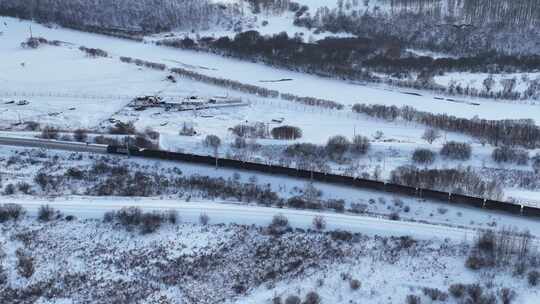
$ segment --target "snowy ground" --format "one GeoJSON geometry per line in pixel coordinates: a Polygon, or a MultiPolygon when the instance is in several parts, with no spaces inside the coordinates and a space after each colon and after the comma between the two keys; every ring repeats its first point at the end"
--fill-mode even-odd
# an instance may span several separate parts
{"type": "MultiPolygon", "coordinates": [[[[303,137],[296,141],[323,144],[333,135],[364,135],[372,139],[372,149],[368,156],[355,160],[354,165],[356,173],[381,171],[381,178],[387,178],[392,169],[411,162],[410,157],[415,148],[422,147],[438,151],[445,141],[453,140],[469,142],[473,145],[473,157],[471,161],[457,163],[439,160],[431,167],[444,168],[463,166],[499,168],[490,158],[492,147],[485,147],[468,137],[452,133],[446,134],[432,145],[427,145],[422,138],[424,127],[413,124],[391,123],[354,114],[350,110],[336,111],[303,106],[282,100],[262,98],[179,78],[176,84],[165,80],[168,73],[150,70],[119,62],[118,56],[131,56],[165,63],[171,68],[180,62],[189,64],[200,73],[229,78],[297,94],[334,98],[327,95],[339,93],[341,97],[351,96],[350,102],[370,102],[386,104],[409,104],[424,110],[421,100],[428,101],[424,96],[413,96],[371,87],[365,87],[307,75],[274,69],[260,65],[222,58],[213,55],[163,48],[151,45],[62,29],[51,29],[32,23],[33,34],[67,42],[61,46],[44,46],[35,50],[22,49],[19,44],[24,40],[28,23],[9,18],[1,18],[4,33],[1,37],[0,52],[4,60],[0,60],[0,98],[5,101],[27,99],[30,103],[24,106],[0,103],[0,126],[6,129],[19,122],[35,121],[43,125],[50,124],[65,130],[73,130],[81,127],[103,132],[110,125],[109,118],[132,123],[140,130],[150,127],[160,132],[160,146],[164,149],[205,154],[213,153],[201,145],[205,135],[214,134],[222,138],[224,144],[220,151],[221,155],[234,154],[230,146],[235,139],[229,129],[239,124],[265,123],[270,129],[278,125],[271,120],[284,119],[283,124],[298,126],[303,130],[303,137]],[[194,95],[210,98],[216,96],[238,97],[251,103],[249,107],[183,112],[166,112],[161,109],[150,109],[140,112],[126,106],[134,96],[159,94],[179,99],[194,95]],[[87,58],[77,47],[81,44],[91,47],[101,47],[109,51],[111,58],[87,58]],[[294,79],[291,83],[260,83],[254,75],[264,75],[264,79],[283,78],[285,74],[294,79]],[[198,134],[193,137],[178,136],[183,124],[193,125],[198,134]],[[373,138],[378,131],[383,133],[382,139],[373,138]]],[[[534,118],[539,108],[526,105],[506,104],[488,101],[476,111],[466,104],[438,105],[430,99],[428,109],[469,116],[504,118],[534,118]]],[[[258,152],[243,152],[251,158],[264,161],[278,149],[294,142],[266,139],[257,142],[269,148],[258,152]]],[[[335,172],[346,172],[351,166],[332,165],[335,172]]],[[[528,167],[518,165],[517,169],[528,171],[528,167]]]]}
{"type": "MultiPolygon", "coordinates": [[[[400,90],[384,87],[361,85],[278,69],[254,63],[220,57],[215,55],[155,46],[151,43],[141,43],[63,29],[47,28],[36,24],[32,24],[34,35],[39,35],[51,40],[59,40],[78,45],[101,48],[107,51],[113,56],[128,56],[166,64],[172,67],[179,66],[184,68],[187,63],[198,72],[206,75],[226,78],[278,90],[284,93],[290,93],[302,96],[313,96],[333,100],[350,105],[357,103],[373,103],[389,105],[409,105],[419,109],[437,113],[446,113],[469,118],[476,116],[483,118],[501,119],[512,118],[528,118],[540,116],[540,108],[532,105],[514,104],[478,99],[473,101],[480,105],[458,104],[434,99],[434,95],[430,93],[424,93],[420,96],[404,94],[400,90]],[[259,82],[263,80],[270,80],[288,78],[294,81],[282,82],[259,82]]],[[[0,24],[6,23],[7,27],[2,25],[3,34],[1,38],[0,54],[14,56],[10,61],[1,61],[2,66],[1,72],[5,69],[4,65],[12,66],[23,62],[20,51],[14,52],[28,35],[28,27],[31,23],[10,18],[1,17],[0,24]]],[[[9,85],[17,78],[7,77],[9,74],[0,74],[0,80],[3,86],[9,85]]],[[[57,91],[57,88],[41,87],[44,92],[57,91]]],[[[34,74],[39,79],[45,77],[42,73],[34,74]]],[[[30,76],[20,76],[24,79],[30,76]]],[[[87,91],[79,92],[83,95],[87,91]]],[[[466,100],[472,100],[468,98],[460,98],[466,100]]],[[[142,91],[137,90],[137,94],[142,91]]]]}
{"type": "MultiPolygon", "coordinates": [[[[235,180],[244,185],[256,184],[262,187],[267,187],[283,199],[302,195],[307,186],[306,181],[263,174],[256,174],[226,169],[217,170],[213,167],[174,162],[166,162],[133,158],[114,157],[110,158],[83,153],[51,152],[44,153],[36,150],[22,149],[1,149],[0,160],[1,175],[5,177],[2,192],[11,202],[17,202],[34,210],[40,205],[45,204],[75,212],[80,211],[79,217],[100,217],[110,203],[110,208],[132,205],[138,205],[145,208],[178,208],[183,211],[193,208],[197,211],[190,211],[192,216],[203,208],[205,203],[209,203],[208,210],[214,208],[211,202],[216,201],[222,204],[232,205],[230,210],[240,210],[258,205],[256,201],[242,201],[226,195],[208,197],[205,191],[183,187],[175,188],[163,187],[153,196],[145,198],[88,196],[87,191],[102,183],[104,175],[95,180],[91,177],[83,181],[75,179],[64,179],[68,170],[74,168],[83,171],[92,171],[96,163],[104,163],[114,167],[126,168],[131,172],[142,171],[151,176],[160,176],[171,181],[179,177],[205,176],[235,180]],[[43,172],[58,180],[56,189],[43,190],[35,182],[36,175],[43,172]],[[5,192],[9,184],[15,185],[16,189],[20,183],[31,184],[29,191],[15,190],[13,194],[6,196],[5,192]],[[185,203],[190,201],[198,204],[185,203]]],[[[461,206],[397,196],[389,194],[316,182],[312,185],[323,193],[319,200],[343,199],[346,210],[357,204],[362,211],[361,215],[378,218],[398,214],[402,220],[409,222],[421,222],[448,227],[472,229],[509,226],[529,230],[534,234],[540,236],[540,227],[537,220],[461,206]]],[[[339,214],[335,219],[336,228],[344,228],[349,225],[351,216],[358,216],[348,212],[343,218],[339,214]]],[[[268,220],[269,216],[281,211],[297,213],[291,209],[264,209],[262,217],[268,220]]],[[[229,211],[225,212],[219,209],[214,214],[232,214],[225,222],[234,217],[234,212],[229,211]]],[[[246,224],[256,223],[261,218],[250,216],[246,224]]],[[[305,225],[306,221],[300,221],[298,225],[305,225]]],[[[319,212],[330,212],[330,210],[323,210],[319,212]]],[[[309,217],[315,213],[308,212],[309,217]]]]}
{"type": "MultiPolygon", "coordinates": [[[[439,240],[426,241],[407,238],[374,237],[356,233],[351,241],[338,241],[332,234],[292,231],[276,237],[270,235],[263,229],[251,226],[225,225],[163,224],[158,233],[142,235],[136,230],[128,231],[118,224],[104,223],[99,220],[59,220],[43,223],[28,217],[20,222],[0,224],[1,263],[5,280],[0,285],[0,294],[6,300],[23,299],[38,303],[78,303],[82,302],[103,303],[117,302],[156,303],[261,303],[271,303],[276,296],[284,299],[294,294],[302,298],[309,292],[315,291],[324,303],[404,303],[407,295],[414,294],[429,302],[423,288],[436,288],[447,294],[450,284],[481,284],[485,296],[492,294],[496,297],[502,288],[511,288],[516,294],[513,303],[534,304],[539,296],[538,289],[530,288],[524,276],[512,276],[512,268],[507,266],[500,268],[472,271],[463,265],[471,245],[469,241],[439,240]],[[30,257],[33,271],[21,272],[17,266],[22,256],[30,257]],[[356,290],[351,287],[354,279],[360,283],[356,290]]],[[[449,296],[445,303],[460,303],[459,299],[449,296]]]]}

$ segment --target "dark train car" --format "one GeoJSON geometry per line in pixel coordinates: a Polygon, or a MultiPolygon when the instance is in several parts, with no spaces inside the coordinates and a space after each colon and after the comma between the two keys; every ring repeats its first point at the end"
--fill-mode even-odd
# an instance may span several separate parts
{"type": "Polygon", "coordinates": [[[421,189],[420,194],[419,194],[421,198],[436,200],[446,202],[450,202],[450,197],[451,197],[450,193],[440,191],[425,189],[421,189]]]}
{"type": "Polygon", "coordinates": [[[405,195],[410,196],[418,196],[419,192],[417,188],[408,186],[405,186],[397,184],[392,184],[388,183],[384,185],[384,187],[385,191],[393,193],[405,195]]]}
{"type": "Polygon", "coordinates": [[[519,205],[497,201],[491,200],[487,200],[484,205],[485,210],[486,209],[493,210],[497,210],[511,213],[516,214],[521,214],[521,206],[519,205]]]}
{"type": "Polygon", "coordinates": [[[527,206],[523,206],[523,216],[532,217],[536,217],[540,218],[540,209],[538,208],[531,207],[527,206]]]}
{"type": "Polygon", "coordinates": [[[365,179],[354,179],[353,183],[355,187],[380,191],[385,191],[385,183],[383,182],[365,179]]]}
{"type": "Polygon", "coordinates": [[[333,174],[326,174],[325,177],[325,182],[336,184],[350,186],[354,185],[354,179],[348,176],[345,176],[333,174]]]}
{"type": "Polygon", "coordinates": [[[477,208],[483,208],[484,203],[484,199],[475,197],[471,197],[459,194],[452,194],[450,198],[450,202],[456,204],[466,205],[477,208]]]}
{"type": "MultiPolygon", "coordinates": [[[[218,165],[219,167],[236,169],[271,174],[276,174],[296,178],[310,179],[316,181],[336,184],[346,186],[351,186],[364,189],[411,196],[415,196],[457,204],[465,205],[477,208],[482,208],[533,217],[540,217],[540,208],[527,207],[498,201],[488,200],[481,198],[426,189],[419,189],[412,187],[394,184],[388,184],[378,181],[366,179],[357,179],[352,177],[332,174],[328,174],[278,166],[269,165],[226,159],[218,159],[218,165]]],[[[107,152],[111,154],[129,155],[157,159],[171,160],[215,166],[217,160],[211,156],[204,156],[164,151],[130,148],[118,146],[107,146],[107,152]]]]}

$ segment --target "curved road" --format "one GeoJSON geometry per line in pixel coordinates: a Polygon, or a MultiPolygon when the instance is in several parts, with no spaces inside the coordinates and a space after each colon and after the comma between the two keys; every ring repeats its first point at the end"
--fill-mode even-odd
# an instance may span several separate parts
{"type": "Polygon", "coordinates": [[[107,145],[102,145],[85,143],[73,142],[51,140],[32,138],[10,137],[0,137],[0,145],[38,148],[60,150],[79,152],[103,153],[107,153],[107,145]]]}
{"type": "Polygon", "coordinates": [[[164,200],[148,198],[137,199],[78,197],[64,197],[49,200],[32,198],[27,199],[21,198],[15,198],[10,201],[22,205],[31,215],[35,215],[40,206],[48,204],[67,215],[74,215],[82,219],[101,219],[106,212],[116,210],[124,207],[137,206],[146,211],[155,211],[176,210],[182,221],[196,223],[202,212],[210,216],[210,223],[214,224],[221,223],[232,223],[250,225],[267,226],[275,215],[282,214],[287,217],[292,227],[306,229],[311,227],[314,216],[323,216],[327,223],[327,230],[339,229],[371,235],[388,236],[403,236],[408,235],[418,239],[448,239],[458,242],[465,240],[471,240],[477,233],[472,229],[450,227],[432,224],[401,221],[393,221],[385,219],[365,216],[334,213],[324,213],[312,211],[254,206],[226,203],[202,202],[187,202],[169,199],[164,200]]]}

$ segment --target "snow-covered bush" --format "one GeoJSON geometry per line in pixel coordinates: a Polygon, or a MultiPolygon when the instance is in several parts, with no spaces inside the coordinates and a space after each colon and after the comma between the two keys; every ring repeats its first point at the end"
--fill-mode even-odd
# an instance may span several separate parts
{"type": "Polygon", "coordinates": [[[530,271],[527,276],[528,282],[530,286],[537,286],[540,280],[540,272],[535,270],[531,271],[530,271]]]}
{"type": "Polygon", "coordinates": [[[436,156],[434,152],[428,149],[417,148],[413,153],[413,154],[412,158],[415,163],[424,164],[432,164],[434,161],[436,156]]]}
{"type": "Polygon", "coordinates": [[[0,204],[0,223],[7,222],[5,221],[11,220],[16,221],[20,219],[25,213],[25,210],[20,206],[21,205],[8,203],[9,204],[0,204]]]}
{"type": "Polygon", "coordinates": [[[46,222],[51,221],[57,218],[59,214],[55,209],[48,205],[42,205],[38,210],[38,217],[37,215],[38,220],[42,222],[46,222]]]}
{"type": "Polygon", "coordinates": [[[367,153],[370,147],[370,142],[368,138],[364,136],[359,135],[355,135],[357,136],[354,136],[351,144],[350,147],[351,152],[358,155],[363,155],[367,153]]]}
{"type": "Polygon", "coordinates": [[[292,140],[297,139],[302,137],[302,131],[299,127],[291,126],[281,126],[272,129],[271,134],[274,139],[288,140],[292,140]]]}
{"type": "Polygon", "coordinates": [[[46,126],[42,129],[40,137],[44,139],[55,140],[57,140],[59,137],[59,131],[57,128],[50,126],[46,126]]]}
{"type": "Polygon", "coordinates": [[[19,249],[16,250],[17,264],[17,271],[19,275],[27,279],[31,277],[34,273],[35,271],[34,260],[31,255],[27,252],[19,248],[19,249]]]}
{"type": "Polygon", "coordinates": [[[273,235],[279,235],[285,233],[289,228],[290,230],[289,222],[287,218],[287,217],[282,214],[278,214],[273,217],[272,221],[269,225],[268,228],[268,232],[273,235]]]}
{"type": "Polygon", "coordinates": [[[525,150],[511,147],[507,146],[497,148],[492,151],[492,158],[495,162],[500,163],[515,163],[519,165],[526,165],[529,160],[529,153],[525,150]]]}
{"type": "Polygon", "coordinates": [[[210,217],[205,213],[201,213],[199,217],[199,223],[203,226],[204,226],[208,225],[210,221],[210,217]]]}
{"type": "Polygon", "coordinates": [[[108,57],[108,53],[105,51],[101,49],[95,48],[88,48],[84,46],[80,46],[82,47],[79,47],[79,50],[85,53],[89,57],[108,57]]]}
{"type": "Polygon", "coordinates": [[[301,304],[302,301],[301,301],[300,297],[299,297],[295,295],[290,295],[286,298],[285,303],[286,304],[301,304]]]}
{"type": "Polygon", "coordinates": [[[346,152],[349,150],[351,143],[346,137],[339,135],[332,137],[328,139],[326,146],[326,150],[331,159],[336,160],[341,160],[346,152]]]}
{"type": "Polygon", "coordinates": [[[451,141],[444,144],[440,152],[441,155],[446,158],[456,160],[466,160],[470,159],[472,153],[472,149],[470,145],[466,143],[462,143],[451,141]]]}
{"type": "Polygon", "coordinates": [[[313,218],[312,225],[315,230],[316,230],[320,231],[325,229],[326,227],[326,221],[324,217],[322,216],[316,216],[313,218]]]}
{"type": "Polygon", "coordinates": [[[73,138],[78,142],[84,142],[87,140],[88,136],[88,130],[78,128],[80,129],[76,129],[73,133],[73,138]]]}

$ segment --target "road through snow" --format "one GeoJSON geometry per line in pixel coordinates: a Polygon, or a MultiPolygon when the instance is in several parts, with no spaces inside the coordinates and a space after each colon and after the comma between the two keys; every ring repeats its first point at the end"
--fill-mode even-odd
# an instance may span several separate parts
{"type": "Polygon", "coordinates": [[[206,213],[210,218],[211,224],[226,223],[231,223],[266,226],[270,223],[273,217],[278,214],[284,214],[289,220],[292,227],[305,229],[310,228],[314,217],[320,215],[324,217],[327,223],[327,229],[332,230],[339,229],[371,235],[388,236],[404,236],[408,235],[418,239],[449,239],[456,242],[472,239],[476,233],[473,229],[458,228],[419,223],[400,221],[394,221],[378,218],[364,216],[332,213],[325,213],[303,210],[285,209],[255,206],[240,205],[228,203],[196,202],[188,202],[170,199],[158,199],[146,198],[142,199],[124,198],[109,198],[71,197],[50,199],[44,198],[38,199],[16,198],[9,201],[22,205],[32,215],[36,214],[39,207],[47,204],[67,215],[74,215],[82,219],[101,219],[105,212],[131,206],[137,206],[146,211],[158,210],[163,211],[172,209],[177,211],[182,221],[187,222],[197,222],[201,213],[206,213]]]}

